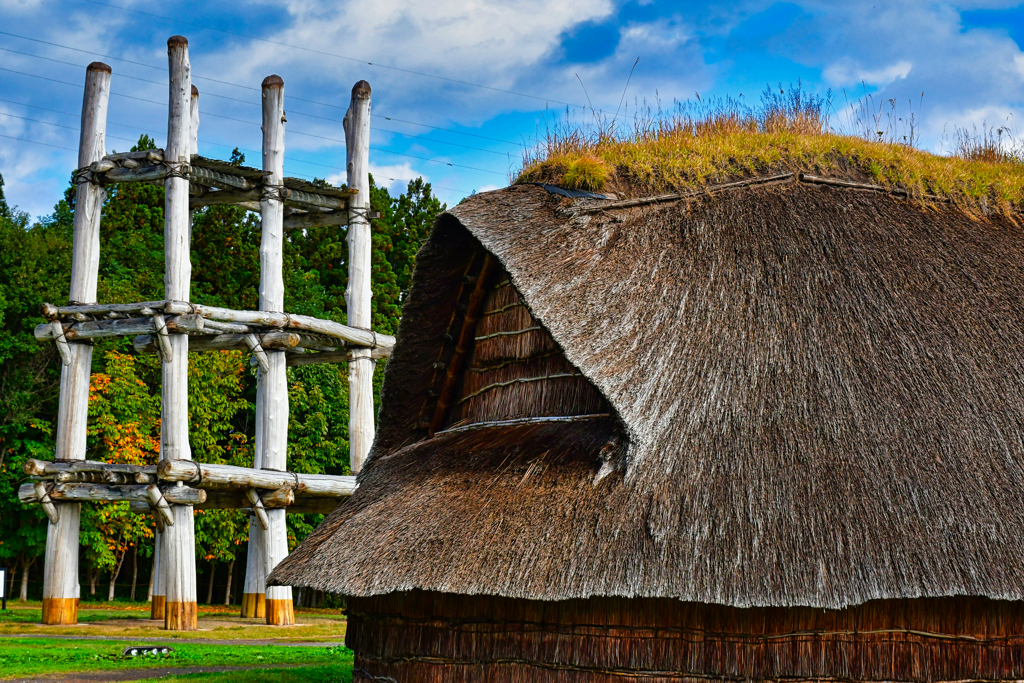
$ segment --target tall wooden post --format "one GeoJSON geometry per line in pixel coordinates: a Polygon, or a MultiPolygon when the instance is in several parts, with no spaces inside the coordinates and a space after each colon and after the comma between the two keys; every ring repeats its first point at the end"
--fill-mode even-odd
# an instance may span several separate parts
{"type": "MultiPolygon", "coordinates": [[[[165,603],[164,577],[161,571],[161,564],[160,559],[162,552],[163,538],[163,532],[157,529],[155,533],[155,540],[153,562],[153,594],[151,604],[151,619],[163,620],[166,618],[165,603]]],[[[199,99],[199,91],[195,85],[191,85],[190,112],[190,153],[194,155],[198,153],[199,99]]],[[[192,224],[192,212],[189,211],[189,244],[191,240],[192,224]]]]}
{"type": "MultiPolygon", "coordinates": [[[[44,573],[42,620],[43,624],[73,624],[77,622],[80,503],[58,503],[58,521],[48,525],[44,573]]],[[[99,262],[101,210],[106,194],[102,186],[77,177],[73,235],[72,271],[69,299],[77,303],[95,303],[99,262]]],[[[88,344],[70,344],[70,362],[62,368],[55,459],[85,459],[92,346],[88,344]]],[[[111,75],[111,67],[95,61],[87,67],[81,122],[78,165],[81,170],[105,155],[105,133],[111,75]]]]}
{"type": "MultiPolygon", "coordinates": [[[[261,202],[260,309],[264,311],[284,312],[283,257],[283,203],[279,194],[283,186],[283,167],[285,142],[284,82],[278,75],[271,75],[262,82],[262,156],[263,170],[270,173],[266,178],[261,202]]],[[[285,353],[281,350],[267,349],[269,371],[259,370],[257,384],[258,407],[256,448],[261,454],[261,468],[287,470],[287,444],[289,409],[285,353]]],[[[276,565],[288,555],[286,509],[267,509],[268,529],[263,532],[264,540],[263,547],[264,577],[269,575],[276,565]]],[[[271,625],[290,625],[295,624],[291,586],[266,587],[266,622],[271,625]]]]}
{"type": "MultiPolygon", "coordinates": [[[[349,201],[348,245],[349,249],[349,280],[346,296],[348,324],[355,327],[371,328],[371,238],[368,214],[370,210],[369,183],[370,85],[365,81],[359,81],[352,89],[350,106],[344,118],[344,126],[346,137],[348,186],[358,191],[349,201]]],[[[374,364],[367,349],[353,350],[348,364],[350,413],[349,426],[351,471],[354,475],[359,472],[370,449],[374,436],[373,392],[372,383],[374,364]]]]}
{"type": "MultiPolygon", "coordinates": [[[[164,532],[157,528],[154,534],[154,548],[152,566],[152,586],[151,609],[151,620],[165,620],[165,597],[163,571],[161,559],[163,554],[164,532]]],[[[157,511],[153,510],[154,517],[157,511]]]]}
{"type": "MultiPolygon", "coordinates": [[[[241,607],[241,616],[247,618],[262,618],[266,617],[265,602],[265,582],[266,576],[264,568],[263,550],[264,538],[263,531],[255,515],[250,513],[249,528],[249,538],[244,586],[241,607]]],[[[259,469],[263,465],[258,450],[254,456],[254,468],[259,469]]],[[[258,415],[261,411],[261,402],[258,394],[256,409],[258,415]]]]}
{"type": "MultiPolygon", "coordinates": [[[[190,297],[189,184],[186,177],[191,151],[191,83],[187,40],[181,36],[173,36],[168,41],[169,71],[169,112],[167,141],[164,152],[168,171],[165,181],[165,295],[167,299],[188,301],[190,297]]],[[[197,626],[197,608],[193,509],[191,505],[172,505],[174,523],[165,527],[162,562],[164,572],[165,608],[165,627],[169,630],[195,630],[197,626]]],[[[161,459],[191,459],[188,432],[188,335],[170,335],[171,353],[163,358],[161,459]]]]}

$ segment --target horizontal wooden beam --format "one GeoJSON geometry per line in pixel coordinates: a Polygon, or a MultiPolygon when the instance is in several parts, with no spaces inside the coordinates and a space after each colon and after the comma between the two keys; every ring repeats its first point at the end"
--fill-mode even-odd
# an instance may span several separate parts
{"type": "MultiPolygon", "coordinates": [[[[352,350],[341,350],[339,351],[330,351],[291,353],[286,356],[286,364],[290,366],[300,366],[331,363],[345,363],[352,360],[352,350]]],[[[391,349],[379,347],[371,350],[371,358],[375,360],[390,358],[391,349]]]]}
{"type": "Polygon", "coordinates": [[[199,196],[189,198],[189,204],[190,210],[207,206],[220,205],[239,205],[245,203],[260,202],[261,192],[257,189],[251,190],[224,190],[209,192],[199,196]]]}
{"type": "Polygon", "coordinates": [[[346,199],[323,195],[318,194],[301,190],[282,188],[281,193],[284,199],[286,205],[312,206],[322,208],[340,210],[347,209],[348,203],[346,199]]]}
{"type": "MultiPolygon", "coordinates": [[[[155,334],[157,329],[152,317],[140,317],[68,323],[63,323],[63,336],[67,341],[124,336],[134,336],[142,334],[155,334]]],[[[202,317],[195,314],[182,314],[168,318],[165,322],[167,331],[177,333],[200,333],[204,331],[204,323],[202,317]]],[[[51,341],[56,336],[53,328],[49,323],[37,325],[34,331],[35,338],[39,341],[51,341]]]]}
{"type": "Polygon", "coordinates": [[[283,225],[285,230],[305,229],[317,227],[323,227],[347,225],[348,221],[348,211],[332,211],[328,212],[320,211],[308,211],[310,212],[294,214],[286,217],[283,225]]]}
{"type": "Polygon", "coordinates": [[[103,157],[103,160],[120,164],[127,160],[136,160],[134,161],[147,160],[153,162],[163,161],[164,157],[164,153],[162,149],[155,149],[151,150],[141,150],[132,152],[112,153],[103,157]]]}
{"type": "MultiPolygon", "coordinates": [[[[203,352],[229,350],[248,350],[244,334],[228,333],[216,335],[191,336],[189,340],[189,352],[203,352]]],[[[299,346],[303,336],[298,333],[273,331],[260,334],[261,345],[267,349],[292,349],[299,346]]],[[[134,350],[138,353],[154,353],[159,349],[154,335],[139,335],[133,341],[134,350]]]]}
{"type": "MultiPolygon", "coordinates": [[[[234,509],[251,513],[251,505],[244,493],[221,491],[207,491],[207,498],[205,502],[194,505],[195,509],[201,510],[208,509],[234,509]]],[[[296,497],[293,503],[282,507],[290,514],[330,514],[342,500],[336,498],[308,497],[302,498],[296,497]]],[[[141,501],[130,501],[129,505],[132,512],[138,514],[149,514],[153,512],[149,504],[141,501]]],[[[281,509],[277,506],[268,504],[264,496],[264,506],[268,509],[281,509]]]]}
{"type": "Polygon", "coordinates": [[[257,188],[257,185],[245,178],[193,165],[190,169],[189,175],[191,180],[197,184],[207,186],[222,188],[228,187],[240,190],[251,190],[257,188]]]}
{"type": "MultiPolygon", "coordinates": [[[[146,501],[150,500],[146,485],[137,485],[115,486],[92,483],[64,483],[48,488],[49,497],[55,502],[68,501],[99,502],[146,501]]],[[[186,486],[170,486],[161,490],[165,499],[173,504],[199,504],[206,500],[206,491],[186,486]]],[[[19,488],[18,495],[22,503],[39,502],[34,484],[40,482],[28,482],[19,488]]]]}
{"type": "Polygon", "coordinates": [[[149,473],[155,475],[157,469],[155,465],[146,466],[85,460],[57,461],[50,461],[29,458],[23,465],[23,470],[27,475],[40,477],[45,476],[50,476],[62,473],[94,472],[101,473],[113,472],[130,474],[141,473],[149,473]]]}
{"type": "Polygon", "coordinates": [[[138,313],[144,310],[150,310],[155,311],[162,310],[167,302],[163,300],[120,304],[83,304],[63,306],[57,306],[47,303],[41,304],[42,314],[48,319],[77,315],[89,315],[96,316],[117,313],[125,314],[132,313],[138,313]]]}
{"type": "Polygon", "coordinates": [[[319,475],[237,467],[226,465],[199,463],[189,460],[162,460],[158,466],[158,477],[164,481],[179,481],[202,489],[242,491],[249,488],[273,490],[288,487],[294,488],[296,496],[337,498],[351,495],[355,489],[355,476],[319,475]]]}
{"type": "Polygon", "coordinates": [[[120,167],[109,170],[103,176],[107,183],[123,183],[144,182],[165,179],[167,168],[162,164],[149,164],[151,165],[140,166],[136,168],[120,167]]]}
{"type": "Polygon", "coordinates": [[[352,327],[335,322],[306,316],[283,313],[262,311],[242,311],[176,301],[170,301],[165,308],[165,312],[179,315],[192,312],[210,319],[254,325],[302,330],[340,339],[353,346],[365,348],[393,348],[395,341],[393,336],[374,333],[370,330],[352,327]]]}

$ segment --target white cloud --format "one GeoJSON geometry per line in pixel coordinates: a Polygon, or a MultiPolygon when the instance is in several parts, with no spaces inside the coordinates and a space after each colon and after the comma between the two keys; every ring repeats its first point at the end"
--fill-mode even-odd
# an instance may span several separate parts
{"type": "MultiPolygon", "coordinates": [[[[392,195],[401,194],[405,192],[409,181],[421,177],[429,181],[427,174],[417,171],[408,163],[396,165],[380,165],[370,162],[370,173],[377,185],[386,187],[392,195]]],[[[327,175],[327,181],[333,185],[339,185],[347,181],[347,175],[343,173],[327,175]]]]}
{"type": "Polygon", "coordinates": [[[904,60],[885,66],[881,66],[874,68],[866,68],[858,66],[848,59],[844,59],[828,66],[824,71],[823,75],[826,81],[834,86],[854,86],[863,83],[873,86],[885,86],[899,79],[906,79],[910,73],[913,66],[911,62],[904,60]]]}
{"type": "Polygon", "coordinates": [[[572,3],[548,3],[541,0],[510,0],[506,2],[443,0],[427,3],[399,0],[368,3],[351,0],[342,3],[319,0],[293,0],[284,5],[290,19],[281,30],[265,35],[269,40],[305,47],[302,51],[256,41],[234,42],[192,64],[197,74],[204,65],[220,70],[220,77],[233,82],[257,82],[269,73],[279,73],[288,82],[317,83],[322,97],[347,103],[350,86],[361,77],[371,82],[375,102],[393,111],[398,106],[434,106],[434,118],[483,121],[510,105],[527,110],[543,107],[544,100],[515,97],[501,91],[516,90],[563,100],[565,79],[541,78],[527,82],[536,70],[550,76],[550,65],[546,61],[559,44],[562,34],[576,25],[608,16],[613,10],[612,0],[578,0],[572,3]],[[395,65],[398,71],[368,64],[395,65]],[[464,83],[483,84],[491,90],[472,87],[464,83]],[[328,55],[352,56],[351,61],[328,55]],[[451,80],[430,78],[433,73],[451,80]]]}

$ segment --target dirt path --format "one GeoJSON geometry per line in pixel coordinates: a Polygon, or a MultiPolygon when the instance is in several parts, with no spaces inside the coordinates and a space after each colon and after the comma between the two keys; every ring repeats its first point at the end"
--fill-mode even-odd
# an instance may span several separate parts
{"type": "Polygon", "coordinates": [[[0,634],[0,639],[44,639],[67,640],[126,641],[136,642],[140,644],[153,643],[210,645],[276,645],[290,647],[336,647],[344,645],[343,641],[320,642],[316,641],[297,641],[275,638],[253,639],[227,639],[181,638],[155,637],[127,635],[123,636],[113,635],[94,636],[84,635],[70,635],[43,633],[25,633],[21,634],[0,634]]]}
{"type": "Polygon", "coordinates": [[[28,678],[4,679],[4,683],[28,683],[43,682],[78,683],[92,683],[134,681],[200,673],[215,673],[241,671],[292,668],[303,666],[298,664],[287,664],[275,665],[271,664],[258,666],[218,666],[170,667],[160,667],[141,669],[131,669],[112,671],[99,671],[84,673],[69,673],[44,675],[28,678]]]}

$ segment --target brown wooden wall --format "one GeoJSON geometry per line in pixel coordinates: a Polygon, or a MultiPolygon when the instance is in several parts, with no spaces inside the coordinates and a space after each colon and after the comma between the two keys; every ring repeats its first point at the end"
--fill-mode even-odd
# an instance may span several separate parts
{"type": "Polygon", "coordinates": [[[953,681],[1024,679],[1024,604],[977,598],[959,598],[876,601],[850,609],[772,608],[739,609],[660,599],[599,598],[552,603],[436,593],[412,592],[349,600],[347,645],[356,652],[356,681],[388,681],[426,683],[485,681],[496,683],[593,683],[611,681],[638,683],[721,680],[953,681]]]}
{"type": "Polygon", "coordinates": [[[570,416],[611,412],[609,406],[598,390],[569,362],[550,334],[530,313],[504,270],[492,275],[473,336],[473,346],[454,393],[457,399],[451,410],[447,427],[484,422],[531,417],[570,416]]]}

